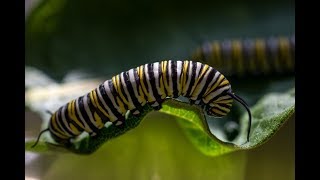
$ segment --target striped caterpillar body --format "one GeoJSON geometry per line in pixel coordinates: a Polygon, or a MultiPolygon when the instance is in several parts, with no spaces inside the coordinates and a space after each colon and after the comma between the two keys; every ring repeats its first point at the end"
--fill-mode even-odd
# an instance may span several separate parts
{"type": "Polygon", "coordinates": [[[290,37],[275,37],[251,39],[235,40],[229,40],[208,42],[204,43],[201,47],[197,48],[191,56],[193,60],[197,60],[219,69],[220,72],[229,75],[236,75],[240,76],[246,74],[250,74],[254,75],[261,74],[268,74],[275,73],[280,74],[293,73],[295,64],[295,37],[294,35],[290,37]]]}
{"type": "MultiPolygon", "coordinates": [[[[111,122],[120,128],[125,124],[125,115],[129,109],[134,116],[139,116],[142,107],[148,103],[156,110],[160,109],[163,102],[168,98],[177,98],[181,96],[189,98],[191,104],[200,104],[209,116],[223,117],[229,112],[234,98],[245,107],[249,114],[249,122],[251,125],[251,113],[246,103],[238,96],[232,92],[230,83],[221,73],[208,65],[192,61],[173,61],[169,60],[142,65],[119,74],[104,82],[90,92],[69,102],[61,107],[55,112],[52,115],[49,122],[49,127],[40,133],[34,146],[36,145],[42,133],[46,131],[49,131],[54,140],[59,144],[66,146],[70,145],[71,139],[76,137],[85,131],[92,136],[98,135],[100,130],[106,122],[111,122]]],[[[248,137],[250,132],[250,126],[249,124],[248,137]]]]}

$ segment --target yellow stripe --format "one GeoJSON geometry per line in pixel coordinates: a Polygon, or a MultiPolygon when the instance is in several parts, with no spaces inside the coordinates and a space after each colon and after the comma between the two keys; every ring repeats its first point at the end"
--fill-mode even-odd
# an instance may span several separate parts
{"type": "Polygon", "coordinates": [[[142,64],[139,68],[138,66],[139,73],[138,73],[140,80],[140,84],[145,95],[149,96],[147,95],[148,93],[148,92],[145,86],[144,81],[144,76],[143,67],[142,64]]]}
{"type": "MultiPolygon", "coordinates": [[[[123,114],[127,112],[127,111],[124,106],[123,102],[121,100],[117,95],[116,97],[114,97],[117,102],[119,106],[119,108],[122,113],[123,114]]],[[[117,86],[118,88],[117,83],[114,75],[112,78],[113,85],[116,90],[117,91],[118,91],[117,88],[117,86]]],[[[111,119],[110,120],[111,122],[111,119]]]]}
{"type": "Polygon", "coordinates": [[[94,100],[92,93],[94,90],[89,93],[90,100],[95,108],[97,107],[97,106],[94,100]]]}
{"type": "MultiPolygon", "coordinates": [[[[137,98],[139,102],[140,103],[144,103],[142,102],[146,101],[143,95],[144,95],[142,89],[141,90],[141,85],[138,85],[136,82],[136,86],[137,90],[136,88],[138,94],[137,97],[137,98]]],[[[138,68],[137,66],[136,71],[139,78],[139,67],[138,68]]],[[[141,81],[140,79],[139,81],[141,81]]]]}
{"type": "Polygon", "coordinates": [[[104,125],[100,116],[95,112],[94,112],[93,116],[95,120],[95,122],[96,122],[99,129],[103,128],[104,125]]]}
{"type": "Polygon", "coordinates": [[[215,103],[214,105],[213,103],[213,106],[223,110],[227,112],[231,111],[230,110],[230,108],[223,107],[215,103]]]}
{"type": "Polygon", "coordinates": [[[211,110],[215,113],[221,115],[221,116],[225,116],[227,114],[217,109],[213,108],[211,110]]]}
{"type": "Polygon", "coordinates": [[[117,87],[116,88],[120,97],[123,101],[128,107],[131,107],[130,104],[123,94],[122,90],[121,89],[122,84],[121,84],[120,80],[120,76],[118,74],[116,77],[117,87]]]}
{"type": "Polygon", "coordinates": [[[75,100],[72,100],[68,105],[68,112],[69,118],[73,121],[83,129],[85,129],[85,128],[82,124],[77,118],[75,114],[75,108],[74,106],[75,100]]]}
{"type": "Polygon", "coordinates": [[[219,87],[230,84],[228,80],[226,79],[225,79],[220,83],[219,87]]]}
{"type": "Polygon", "coordinates": [[[163,78],[165,89],[166,89],[168,94],[167,95],[167,96],[171,96],[172,94],[172,93],[169,87],[169,83],[166,76],[167,72],[167,67],[168,61],[162,61],[163,63],[162,68],[163,68],[162,70],[163,74],[163,78]]]}
{"type": "MultiPolygon", "coordinates": [[[[146,103],[147,100],[146,100],[142,89],[140,85],[139,88],[139,92],[141,96],[140,95],[141,99],[141,103],[146,103]]],[[[145,104],[140,104],[143,105],[145,104]]]]}
{"type": "Polygon", "coordinates": [[[69,126],[73,133],[77,135],[81,134],[81,133],[74,125],[70,123],[69,126]]]}
{"type": "Polygon", "coordinates": [[[194,84],[193,88],[192,89],[191,88],[192,96],[195,96],[196,93],[197,95],[200,89],[200,87],[198,87],[198,83],[200,80],[204,75],[209,68],[209,67],[206,63],[202,70],[200,76],[197,78],[195,83],[194,84]]]}
{"type": "Polygon", "coordinates": [[[214,41],[212,45],[212,55],[210,61],[212,65],[213,66],[218,69],[221,69],[223,67],[222,62],[221,53],[221,49],[220,45],[218,41],[214,41]]]}
{"type": "Polygon", "coordinates": [[[227,100],[219,100],[215,101],[215,102],[227,104],[228,103],[232,103],[234,101],[231,99],[227,100]]]}
{"type": "Polygon", "coordinates": [[[159,82],[160,86],[159,84],[160,87],[161,99],[165,99],[166,97],[165,89],[164,88],[163,78],[164,77],[160,76],[159,82]]]}
{"type": "Polygon", "coordinates": [[[58,131],[61,135],[68,137],[65,132],[62,131],[58,126],[56,118],[56,111],[52,116],[52,122],[54,129],[54,130],[58,131]]]}
{"type": "Polygon", "coordinates": [[[219,85],[222,80],[223,80],[224,76],[221,74],[219,78],[213,85],[210,89],[208,87],[207,90],[204,96],[205,96],[211,93],[211,91],[212,91],[219,85]]]}
{"type": "Polygon", "coordinates": [[[119,106],[119,108],[123,115],[124,114],[127,112],[127,111],[124,106],[124,102],[123,104],[122,102],[118,96],[117,95],[116,99],[119,106]]]}
{"type": "Polygon", "coordinates": [[[285,62],[281,62],[285,64],[288,69],[293,69],[293,64],[292,59],[289,48],[290,48],[289,45],[289,40],[286,38],[283,37],[279,38],[280,53],[283,58],[285,62]]]}
{"type": "Polygon", "coordinates": [[[242,75],[244,71],[243,64],[242,47],[240,40],[236,40],[232,41],[232,50],[233,58],[234,62],[233,63],[235,67],[236,65],[237,72],[240,74],[238,75],[242,75]]]}
{"type": "Polygon", "coordinates": [[[52,133],[53,133],[57,136],[62,139],[68,139],[71,138],[60,134],[55,131],[52,131],[52,133]]]}
{"type": "Polygon", "coordinates": [[[264,40],[260,39],[256,39],[256,54],[257,60],[260,65],[259,69],[260,68],[261,68],[260,70],[265,73],[268,72],[269,72],[269,66],[267,62],[265,50],[265,45],[264,40]]]}
{"type": "Polygon", "coordinates": [[[185,89],[187,88],[186,85],[187,81],[186,83],[187,75],[188,68],[189,62],[189,61],[185,60],[187,61],[184,61],[183,72],[183,78],[182,82],[183,80],[182,85],[182,94],[185,93],[185,89]]]}
{"type": "Polygon", "coordinates": [[[92,91],[93,97],[99,110],[106,116],[110,119],[111,119],[110,115],[101,107],[98,101],[98,99],[96,91],[92,91]]]}

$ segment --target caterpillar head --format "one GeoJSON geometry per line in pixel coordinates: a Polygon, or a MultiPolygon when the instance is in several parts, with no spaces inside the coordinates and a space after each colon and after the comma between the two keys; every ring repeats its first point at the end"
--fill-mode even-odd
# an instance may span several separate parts
{"type": "Polygon", "coordinates": [[[247,141],[249,141],[249,137],[251,126],[251,121],[252,117],[251,116],[251,112],[248,106],[248,105],[243,99],[232,92],[231,88],[230,88],[225,91],[223,91],[220,95],[216,97],[211,101],[207,104],[206,111],[209,116],[220,117],[227,115],[228,111],[229,113],[232,106],[233,100],[235,100],[237,101],[245,107],[248,113],[249,119],[248,124],[249,122],[247,137],[247,141]]]}
{"type": "MultiPolygon", "coordinates": [[[[32,148],[36,146],[37,145],[42,134],[48,131],[49,131],[50,135],[55,142],[59,144],[57,145],[68,146],[70,143],[69,138],[64,138],[60,137],[57,135],[55,133],[52,127],[53,126],[52,121],[53,123],[53,118],[55,114],[54,114],[47,110],[47,114],[48,112],[51,116],[49,123],[49,127],[45,129],[40,132],[34,145],[31,146],[32,148]]],[[[52,143],[47,142],[47,143],[52,144],[52,143]]]]}
{"type": "Polygon", "coordinates": [[[232,108],[233,99],[230,95],[226,94],[223,94],[220,96],[215,100],[209,103],[207,107],[206,111],[209,116],[212,116],[220,118],[226,115],[230,112],[231,106],[232,108]]]}

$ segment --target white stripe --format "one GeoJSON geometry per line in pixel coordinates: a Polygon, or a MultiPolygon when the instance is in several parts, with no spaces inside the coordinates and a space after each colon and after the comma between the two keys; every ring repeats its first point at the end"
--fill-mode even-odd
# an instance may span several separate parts
{"type": "Polygon", "coordinates": [[[208,93],[208,92],[211,88],[213,85],[214,84],[215,84],[218,79],[217,79],[220,73],[217,71],[216,72],[213,79],[211,81],[208,86],[206,91],[203,96],[204,98],[208,93]]]}
{"type": "Polygon", "coordinates": [[[107,94],[107,95],[111,101],[116,110],[121,114],[125,113],[127,112],[121,112],[121,110],[117,104],[116,104],[113,94],[111,92],[109,85],[109,81],[111,81],[112,84],[112,81],[111,80],[108,80],[104,82],[104,87],[107,94]]]}
{"type": "Polygon", "coordinates": [[[65,133],[65,135],[66,135],[70,137],[74,136],[73,135],[64,130],[64,129],[61,123],[60,124],[60,120],[58,116],[58,112],[55,113],[56,119],[56,121],[58,125],[58,128],[61,128],[59,129],[65,133]]]}
{"type": "Polygon", "coordinates": [[[143,102],[143,98],[140,97],[142,96],[139,96],[137,85],[136,80],[134,74],[134,69],[131,69],[127,72],[129,72],[129,79],[131,84],[134,91],[134,93],[138,100],[141,105],[143,102]]]}
{"type": "Polygon", "coordinates": [[[144,71],[144,72],[146,76],[146,80],[148,87],[148,92],[151,97],[151,100],[148,99],[149,102],[151,102],[155,101],[155,97],[154,97],[152,89],[150,84],[150,80],[148,72],[148,68],[147,65],[149,64],[145,64],[144,71]]]}
{"type": "Polygon", "coordinates": [[[220,94],[224,91],[230,88],[230,85],[229,85],[227,86],[226,86],[222,88],[220,88],[212,92],[203,99],[203,102],[206,104],[211,100],[220,94]]]}
{"type": "Polygon", "coordinates": [[[182,64],[182,61],[177,61],[177,83],[178,95],[181,95],[182,87],[182,81],[181,83],[182,77],[181,77],[182,75],[182,66],[183,68],[182,64]]]}
{"type": "Polygon", "coordinates": [[[169,90],[167,91],[169,91],[168,95],[171,96],[173,95],[173,84],[171,68],[172,64],[171,66],[172,61],[170,59],[168,62],[168,69],[169,83],[169,90]]]}
{"type": "Polygon", "coordinates": [[[153,64],[153,69],[155,81],[156,88],[159,95],[162,96],[163,92],[161,92],[160,87],[159,79],[160,75],[159,70],[159,64],[160,63],[156,62],[154,63],[153,64]]]}
{"type": "Polygon", "coordinates": [[[83,117],[79,108],[79,99],[78,97],[75,103],[76,105],[76,111],[79,113],[77,113],[79,116],[81,121],[83,122],[85,129],[86,132],[91,133],[93,131],[88,125],[85,121],[83,117]]]}
{"type": "Polygon", "coordinates": [[[83,99],[84,108],[89,118],[93,125],[94,124],[98,129],[98,126],[94,119],[93,115],[92,117],[92,111],[91,113],[90,108],[88,104],[88,98],[86,94],[83,99]]]}
{"type": "Polygon", "coordinates": [[[65,124],[69,131],[74,132],[72,133],[77,134],[73,131],[71,130],[73,129],[71,129],[69,124],[66,119],[65,115],[67,106],[65,106],[67,105],[63,106],[62,111],[62,120],[64,124],[65,124]]]}
{"type": "Polygon", "coordinates": [[[194,83],[192,87],[189,95],[192,95],[195,88],[197,87],[198,83],[196,82],[199,77],[200,74],[201,64],[202,63],[196,62],[196,68],[197,66],[196,71],[196,73],[194,83]]]}
{"type": "Polygon", "coordinates": [[[202,79],[200,83],[199,82],[196,88],[197,88],[197,91],[194,90],[192,94],[192,97],[189,99],[195,100],[199,97],[198,96],[201,92],[207,81],[207,79],[209,75],[212,70],[212,69],[210,66],[202,79]]]}
{"type": "Polygon", "coordinates": [[[187,92],[188,88],[190,85],[191,80],[192,76],[190,75],[192,75],[192,71],[193,65],[192,61],[189,61],[188,77],[188,79],[186,85],[184,86],[183,95],[185,96],[187,92]]]}

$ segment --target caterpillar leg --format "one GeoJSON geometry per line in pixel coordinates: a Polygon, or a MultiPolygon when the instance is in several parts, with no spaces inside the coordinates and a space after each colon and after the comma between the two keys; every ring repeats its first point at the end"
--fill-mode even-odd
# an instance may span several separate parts
{"type": "Polygon", "coordinates": [[[96,132],[92,132],[88,134],[92,137],[98,136],[97,135],[97,133],[96,132]]]}
{"type": "Polygon", "coordinates": [[[142,110],[142,107],[136,107],[136,109],[131,110],[131,114],[136,117],[137,117],[141,114],[142,110]]]}
{"type": "Polygon", "coordinates": [[[154,102],[149,103],[153,109],[157,111],[161,109],[162,107],[162,102],[163,104],[164,100],[160,99],[158,100],[157,100],[154,102]]]}
{"type": "Polygon", "coordinates": [[[113,123],[115,126],[121,129],[123,129],[125,126],[125,117],[124,116],[120,118],[114,122],[113,123]]]}

